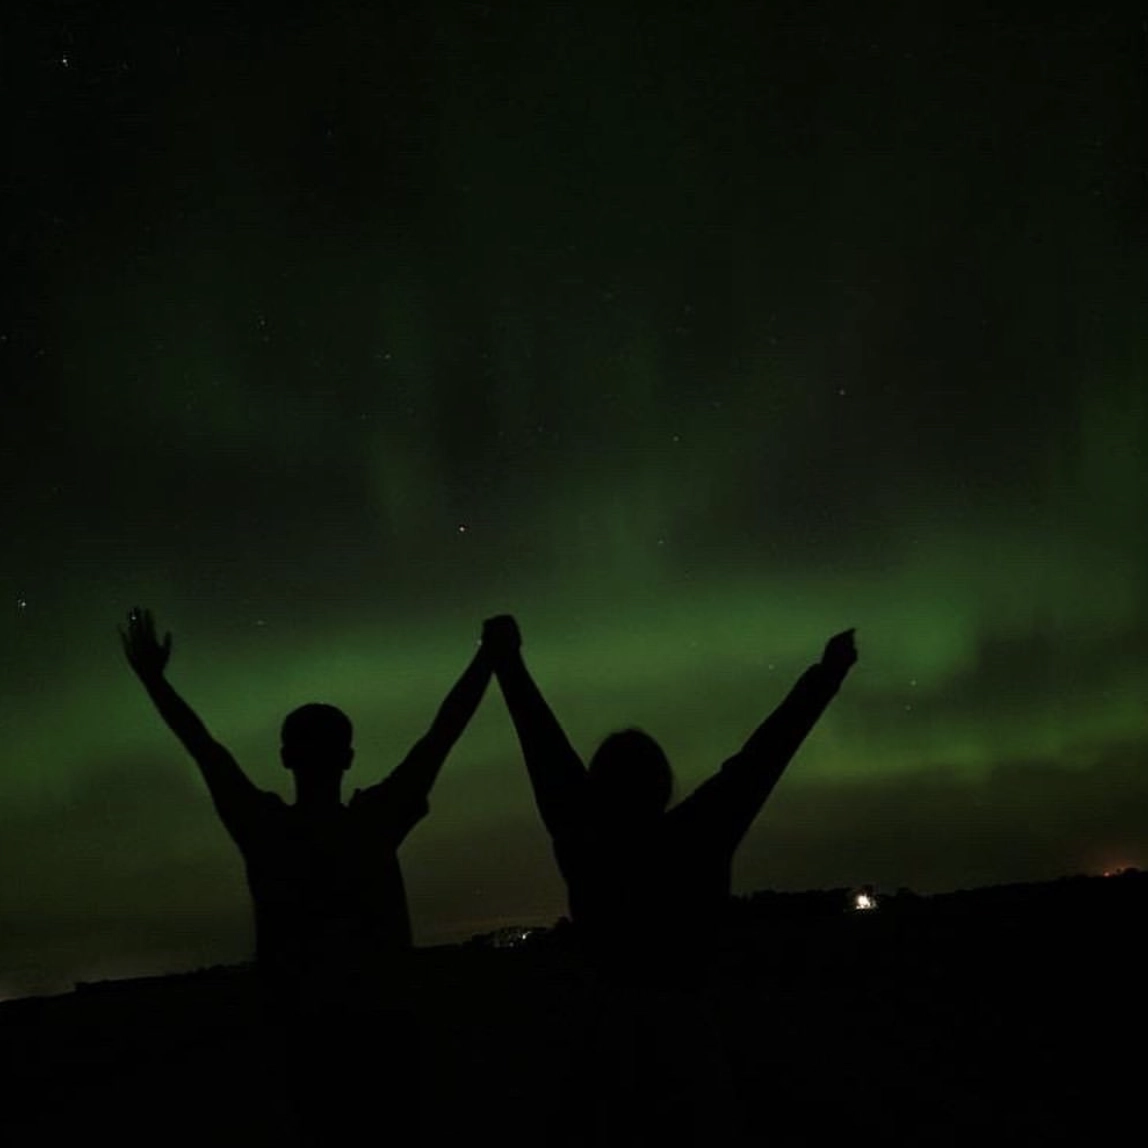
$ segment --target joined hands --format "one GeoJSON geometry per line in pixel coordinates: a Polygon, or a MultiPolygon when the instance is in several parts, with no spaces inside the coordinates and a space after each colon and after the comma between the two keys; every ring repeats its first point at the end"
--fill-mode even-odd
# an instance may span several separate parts
{"type": "Polygon", "coordinates": [[[493,664],[497,665],[514,656],[521,649],[521,635],[516,620],[511,615],[501,615],[486,620],[483,625],[482,636],[482,647],[493,664]]]}

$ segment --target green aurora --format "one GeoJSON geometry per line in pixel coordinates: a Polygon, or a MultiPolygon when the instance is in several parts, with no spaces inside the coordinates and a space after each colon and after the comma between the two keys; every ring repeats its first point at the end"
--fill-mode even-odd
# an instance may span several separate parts
{"type": "MultiPolygon", "coordinates": [[[[348,787],[376,781],[423,731],[491,613],[516,613],[534,672],[580,750],[618,726],[643,726],[664,743],[684,793],[731,754],[837,629],[857,626],[861,662],[751,833],[736,870],[739,889],[871,884],[931,890],[1148,863],[1148,379],[1144,36],[1134,12],[1009,18],[974,4],[874,21],[844,5],[683,5],[672,19],[643,3],[611,16],[560,4],[514,18],[482,5],[438,4],[265,23],[241,6],[225,28],[188,9],[124,23],[28,5],[21,61],[7,76],[18,178],[7,192],[11,255],[0,333],[10,397],[0,435],[8,506],[0,706],[9,764],[0,774],[0,991],[65,987],[71,980],[243,959],[251,942],[241,867],[197,776],[123,665],[114,625],[138,601],[176,634],[171,678],[261,785],[287,790],[275,753],[278,722],[297,703],[331,700],[356,720],[357,756],[348,787]]],[[[492,690],[450,761],[403,858],[417,942],[456,940],[505,922],[552,921],[563,911],[562,890],[498,693],[492,690]]]]}

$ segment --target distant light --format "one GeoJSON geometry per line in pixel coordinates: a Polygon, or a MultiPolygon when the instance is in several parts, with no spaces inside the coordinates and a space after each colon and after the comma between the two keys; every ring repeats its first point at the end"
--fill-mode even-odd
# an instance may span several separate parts
{"type": "Polygon", "coordinates": [[[877,901],[875,897],[867,892],[860,892],[854,895],[853,904],[854,909],[858,911],[867,911],[877,909],[877,901]]]}
{"type": "Polygon", "coordinates": [[[537,930],[528,927],[516,926],[506,926],[483,935],[482,940],[490,947],[497,949],[514,948],[530,940],[537,930]]]}

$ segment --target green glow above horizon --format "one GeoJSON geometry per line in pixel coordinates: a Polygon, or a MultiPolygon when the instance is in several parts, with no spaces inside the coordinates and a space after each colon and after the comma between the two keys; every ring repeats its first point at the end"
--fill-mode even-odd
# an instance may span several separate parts
{"type": "MultiPolygon", "coordinates": [[[[17,413],[0,431],[12,520],[5,571],[0,713],[13,766],[0,774],[0,909],[30,938],[0,982],[37,983],[87,963],[135,968],[244,951],[242,875],[196,776],[124,668],[113,628],[130,605],[149,604],[177,638],[171,678],[262,785],[287,790],[274,750],[281,715],[304,700],[333,700],[356,719],[359,752],[349,787],[383,775],[425,728],[490,614],[516,613],[539,681],[582,752],[616,726],[642,725],[664,742],[684,793],[733,752],[837,629],[856,625],[862,660],[748,840],[737,873],[741,888],[869,879],[929,888],[1072,871],[1119,850],[1129,864],[1148,861],[1143,819],[1148,679],[1148,356],[1141,315],[1148,250],[1134,221],[1145,161],[1124,125],[1138,122],[1136,25],[1083,23],[1080,37],[1043,25],[988,37],[916,17],[884,28],[829,9],[804,24],[719,4],[704,20],[637,11],[577,20],[563,9],[510,18],[450,3],[394,38],[382,12],[353,46],[335,20],[304,44],[288,29],[259,29],[267,49],[249,66],[166,56],[172,42],[215,43],[203,30],[139,27],[114,47],[97,28],[72,29],[69,76],[28,59],[29,111],[16,132],[29,283],[0,323],[17,413]],[[215,940],[190,942],[178,921],[199,911],[215,940]]],[[[498,693],[493,690],[443,773],[432,812],[403,851],[418,938],[459,937],[484,922],[556,916],[562,896],[498,693]]]]}

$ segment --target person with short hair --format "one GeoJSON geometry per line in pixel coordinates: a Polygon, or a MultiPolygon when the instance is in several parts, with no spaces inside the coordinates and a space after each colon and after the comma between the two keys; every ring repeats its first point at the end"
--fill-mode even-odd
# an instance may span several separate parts
{"type": "Polygon", "coordinates": [[[428,798],[444,761],[481,701],[492,671],[481,647],[446,697],[429,729],[388,776],[342,801],[342,778],[354,759],[352,722],[338,707],[314,702],[289,712],[281,727],[280,759],[294,781],[294,803],[258,788],[167,680],[166,670],[173,646],[170,632],[159,640],[151,611],[135,608],[120,631],[125,655],[158,711],[199,767],[219,816],[243,856],[254,913],[257,967],[268,1008],[287,1029],[289,1079],[305,1142],[329,1142],[337,1127],[353,1127],[353,1105],[367,1103],[385,1075],[392,1077],[392,1128],[413,1136],[417,1113],[417,1052],[406,957],[412,943],[409,913],[397,849],[429,809],[428,798]],[[363,1051],[322,1046],[353,1037],[368,1039],[376,1057],[363,1059],[363,1051]],[[355,1098],[355,1079],[371,1093],[355,1098]],[[332,1100],[338,1092],[351,1099],[335,1108],[332,1100]]]}

